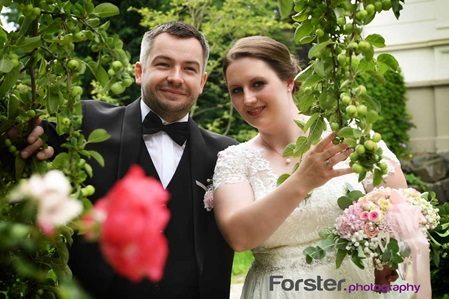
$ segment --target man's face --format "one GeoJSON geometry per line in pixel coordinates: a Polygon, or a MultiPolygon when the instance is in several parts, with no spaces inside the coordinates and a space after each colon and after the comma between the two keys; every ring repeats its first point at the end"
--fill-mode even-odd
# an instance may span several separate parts
{"type": "Polygon", "coordinates": [[[169,122],[175,121],[185,116],[193,105],[202,91],[207,78],[204,68],[203,52],[200,42],[194,38],[179,38],[166,33],[157,36],[154,41],[152,48],[147,59],[146,65],[141,65],[140,62],[136,63],[136,83],[142,86],[142,96],[145,103],[165,120],[169,122]]]}

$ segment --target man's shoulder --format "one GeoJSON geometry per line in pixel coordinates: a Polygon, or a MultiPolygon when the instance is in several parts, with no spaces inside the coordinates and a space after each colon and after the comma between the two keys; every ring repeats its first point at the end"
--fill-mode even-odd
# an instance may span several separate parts
{"type": "Polygon", "coordinates": [[[101,112],[120,111],[126,108],[124,107],[126,106],[118,106],[107,102],[96,100],[85,100],[81,101],[83,108],[83,110],[90,110],[98,112],[101,112]]]}
{"type": "Polygon", "coordinates": [[[228,136],[223,135],[210,131],[207,130],[203,128],[199,127],[200,131],[204,138],[207,143],[216,143],[221,145],[224,147],[230,146],[231,145],[238,144],[238,142],[230,137],[228,136]]]}

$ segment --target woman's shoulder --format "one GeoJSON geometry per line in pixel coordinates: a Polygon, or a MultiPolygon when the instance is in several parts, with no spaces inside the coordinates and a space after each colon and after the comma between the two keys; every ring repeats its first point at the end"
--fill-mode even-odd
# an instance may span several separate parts
{"type": "Polygon", "coordinates": [[[234,145],[232,145],[228,147],[220,152],[219,151],[219,156],[224,157],[233,157],[238,158],[245,157],[247,158],[258,154],[261,151],[251,146],[251,141],[247,141],[234,145]]]}

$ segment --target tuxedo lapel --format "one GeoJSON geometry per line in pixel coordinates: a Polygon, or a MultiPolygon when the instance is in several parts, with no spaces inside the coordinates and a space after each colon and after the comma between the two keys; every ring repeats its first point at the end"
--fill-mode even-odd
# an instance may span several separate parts
{"type": "Polygon", "coordinates": [[[209,160],[208,159],[207,145],[198,127],[195,122],[190,119],[189,118],[190,141],[191,170],[192,178],[191,182],[192,186],[193,209],[194,221],[194,235],[195,247],[200,273],[202,273],[204,261],[205,251],[207,220],[203,202],[204,190],[195,182],[197,181],[203,184],[207,184],[207,179],[211,179],[211,177],[207,177],[207,175],[211,176],[211,172],[208,172],[206,166],[209,160]]]}
{"type": "Polygon", "coordinates": [[[130,166],[131,165],[138,162],[139,152],[142,140],[140,100],[140,99],[128,105],[125,109],[125,113],[123,121],[120,139],[121,140],[119,158],[118,171],[117,175],[118,175],[117,179],[121,179],[127,172],[130,166]]]}

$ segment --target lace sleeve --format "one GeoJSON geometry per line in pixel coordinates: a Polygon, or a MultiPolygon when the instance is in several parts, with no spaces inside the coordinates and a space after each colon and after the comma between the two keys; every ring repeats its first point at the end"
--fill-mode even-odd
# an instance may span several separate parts
{"type": "Polygon", "coordinates": [[[243,144],[240,144],[229,147],[218,154],[218,159],[215,167],[213,179],[213,186],[215,190],[219,185],[223,183],[228,184],[243,182],[248,182],[248,178],[246,174],[246,166],[247,160],[243,144]]]}
{"type": "MultiPolygon", "coordinates": [[[[378,144],[380,148],[381,148],[383,153],[382,156],[383,157],[382,162],[386,163],[388,167],[388,173],[383,177],[385,177],[391,174],[395,173],[395,168],[399,166],[400,166],[400,162],[394,153],[389,149],[384,141],[380,141],[378,144]]],[[[367,188],[367,186],[372,185],[373,181],[373,174],[371,173],[370,172],[362,182],[364,187],[367,188]]]]}

